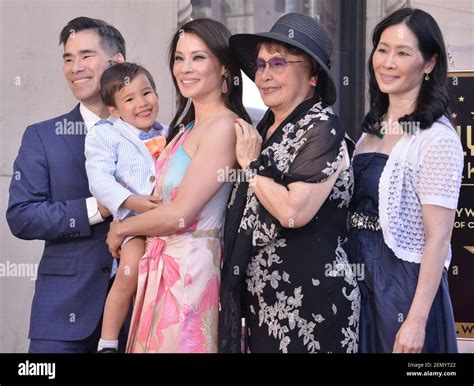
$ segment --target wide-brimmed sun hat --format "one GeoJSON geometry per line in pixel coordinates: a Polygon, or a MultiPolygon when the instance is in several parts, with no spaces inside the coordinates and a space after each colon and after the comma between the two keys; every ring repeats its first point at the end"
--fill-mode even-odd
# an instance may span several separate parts
{"type": "Polygon", "coordinates": [[[297,13],[288,13],[278,19],[269,32],[253,34],[236,34],[231,37],[229,43],[231,48],[243,71],[251,80],[255,81],[255,61],[257,57],[257,47],[262,40],[269,39],[289,45],[298,48],[307,54],[319,64],[320,68],[317,90],[324,102],[331,106],[336,101],[337,95],[335,83],[330,72],[331,62],[330,58],[333,50],[333,40],[329,30],[316,20],[308,16],[297,13]]]}

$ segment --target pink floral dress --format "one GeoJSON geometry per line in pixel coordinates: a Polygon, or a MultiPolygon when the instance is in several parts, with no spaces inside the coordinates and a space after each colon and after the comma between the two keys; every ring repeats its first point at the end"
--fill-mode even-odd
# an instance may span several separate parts
{"type": "MultiPolygon", "coordinates": [[[[217,352],[218,299],[220,279],[221,245],[221,231],[224,221],[225,210],[231,187],[230,183],[224,183],[217,193],[211,198],[191,225],[174,235],[148,238],[146,253],[140,260],[138,284],[127,348],[129,353],[157,352],[168,353],[172,352],[205,353],[217,352]]],[[[157,179],[155,193],[162,198],[164,206],[177,196],[182,179],[191,161],[183,148],[183,143],[192,129],[191,124],[170,142],[156,162],[157,179]]]]}

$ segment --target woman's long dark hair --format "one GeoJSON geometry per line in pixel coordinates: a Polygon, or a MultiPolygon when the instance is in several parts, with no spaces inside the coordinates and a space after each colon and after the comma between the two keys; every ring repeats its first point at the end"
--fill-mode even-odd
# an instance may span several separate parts
{"type": "MultiPolygon", "coordinates": [[[[228,71],[229,75],[226,79],[228,91],[224,98],[224,103],[226,107],[248,122],[251,122],[250,118],[243,105],[242,100],[242,92],[243,88],[241,72],[229,46],[228,42],[231,35],[230,31],[222,24],[210,19],[202,18],[193,20],[185,24],[177,30],[171,41],[168,54],[169,67],[172,74],[175,60],[175,53],[178,41],[183,33],[190,33],[195,35],[200,38],[228,71]]],[[[185,109],[187,99],[181,94],[176,80],[173,75],[173,80],[177,93],[178,99],[178,103],[177,111],[170,125],[169,141],[175,136],[179,129],[177,122],[179,118],[185,109]]],[[[194,105],[190,105],[192,106],[179,123],[186,125],[195,119],[194,105]]]]}
{"type": "Polygon", "coordinates": [[[413,32],[418,41],[419,48],[425,61],[429,60],[433,55],[438,54],[434,70],[429,74],[430,80],[423,80],[417,99],[415,108],[413,112],[404,116],[399,119],[401,126],[405,129],[410,127],[410,123],[415,122],[419,123],[419,128],[424,129],[428,128],[443,115],[448,115],[449,96],[447,90],[447,56],[442,34],[438,25],[432,16],[422,10],[409,8],[403,8],[388,16],[375,27],[373,34],[373,49],[368,60],[370,108],[362,124],[362,131],[373,134],[380,134],[382,118],[387,111],[389,103],[388,95],[379,89],[375,76],[372,60],[374,53],[377,48],[381,35],[385,29],[391,26],[403,23],[413,32]]]}

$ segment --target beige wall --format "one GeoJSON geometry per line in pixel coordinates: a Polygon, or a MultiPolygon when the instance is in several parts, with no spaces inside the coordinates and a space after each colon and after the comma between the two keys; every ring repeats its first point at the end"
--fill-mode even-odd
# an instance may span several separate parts
{"type": "MultiPolygon", "coordinates": [[[[127,45],[128,60],[139,62],[148,68],[156,79],[160,98],[160,110],[159,119],[168,124],[171,118],[174,104],[174,91],[166,63],[166,49],[171,35],[177,24],[178,9],[184,9],[188,0],[13,0],[0,0],[0,73],[1,79],[0,104],[0,264],[37,264],[42,251],[43,241],[20,241],[10,234],[4,215],[8,199],[8,187],[12,171],[12,163],[17,153],[23,131],[28,124],[40,121],[69,111],[75,104],[62,75],[61,47],[57,43],[59,31],[71,19],[80,15],[101,18],[116,26],[124,35],[127,45]]],[[[447,45],[452,46],[455,64],[460,67],[473,56],[463,56],[464,47],[472,49],[473,23],[473,2],[469,0],[433,0],[429,1],[367,0],[367,48],[371,48],[370,35],[375,25],[386,13],[406,4],[427,10],[436,18],[444,34],[447,45]]],[[[27,335],[30,308],[34,285],[31,275],[22,277],[0,277],[0,352],[26,352],[28,345],[27,335]]],[[[256,0],[260,4],[258,12],[273,2],[256,0]]],[[[471,345],[462,351],[474,350],[471,345]]]]}
{"type": "MultiPolygon", "coordinates": [[[[167,47],[171,36],[177,25],[178,2],[173,0],[98,0],[90,1],[0,0],[0,74],[2,82],[0,100],[0,260],[3,268],[8,264],[38,264],[44,242],[18,240],[11,235],[4,217],[8,199],[8,188],[12,172],[12,164],[17,154],[23,132],[28,124],[41,121],[70,111],[76,103],[65,82],[62,72],[62,48],[58,44],[59,32],[68,21],[80,15],[103,19],[117,27],[126,39],[127,60],[137,62],[147,67],[156,80],[160,99],[159,120],[167,124],[171,120],[174,103],[174,90],[166,62],[167,47]]],[[[26,271],[24,277],[0,277],[0,352],[25,352],[28,347],[27,336],[30,308],[35,282],[26,271]]]]}
{"type": "MultiPolygon", "coordinates": [[[[473,43],[474,31],[474,2],[471,0],[367,0],[366,37],[366,64],[372,48],[372,34],[376,24],[386,16],[398,9],[407,6],[421,9],[431,14],[435,19],[439,25],[444,37],[446,48],[451,58],[448,63],[450,71],[474,70],[474,47],[473,43]]],[[[366,100],[366,111],[368,108],[368,100],[366,100]]]]}
{"type": "Polygon", "coordinates": [[[474,47],[473,43],[474,31],[474,2],[471,0],[412,0],[412,7],[421,9],[431,14],[438,23],[443,34],[447,50],[452,58],[449,64],[449,69],[454,71],[474,70],[474,47]]]}

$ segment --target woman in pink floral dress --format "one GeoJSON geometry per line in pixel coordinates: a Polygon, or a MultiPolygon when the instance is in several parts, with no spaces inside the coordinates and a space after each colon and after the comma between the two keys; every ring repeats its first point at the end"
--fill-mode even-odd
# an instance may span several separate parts
{"type": "Polygon", "coordinates": [[[228,45],[229,31],[220,23],[207,19],[196,19],[186,24],[176,32],[170,46],[170,67],[178,93],[179,105],[177,113],[171,124],[170,142],[157,161],[155,194],[163,201],[159,207],[121,222],[112,222],[107,241],[111,252],[116,257],[123,238],[128,235],[148,235],[147,251],[140,261],[138,285],[127,348],[127,352],[179,352],[208,353],[217,351],[218,298],[220,281],[221,233],[231,184],[222,179],[223,171],[233,168],[236,162],[234,121],[239,116],[250,121],[241,101],[242,92],[240,71],[236,65],[228,45]],[[186,102],[191,97],[191,108],[186,112],[186,102]]]}

